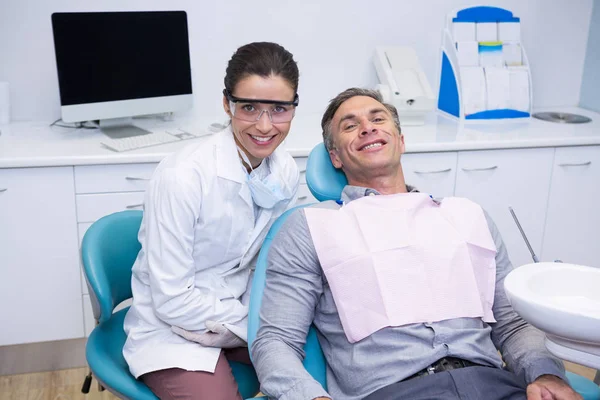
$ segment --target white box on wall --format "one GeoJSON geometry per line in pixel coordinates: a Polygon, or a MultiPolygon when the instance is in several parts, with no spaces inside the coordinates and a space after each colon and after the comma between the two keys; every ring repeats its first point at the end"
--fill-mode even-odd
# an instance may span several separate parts
{"type": "Polygon", "coordinates": [[[497,24],[498,30],[497,34],[498,40],[503,42],[508,41],[513,41],[520,42],[520,22],[503,22],[497,24]]]}
{"type": "Polygon", "coordinates": [[[529,76],[527,69],[522,67],[508,67],[510,84],[510,107],[513,109],[526,112],[529,112],[530,106],[530,99],[529,76]]]}
{"type": "Polygon", "coordinates": [[[476,27],[474,22],[454,22],[453,25],[453,37],[456,42],[461,42],[476,41],[476,27]]]}
{"type": "Polygon", "coordinates": [[[520,43],[516,42],[504,42],[502,46],[502,55],[505,66],[520,66],[523,64],[522,59],[522,53],[520,43]]]}
{"type": "Polygon", "coordinates": [[[459,63],[460,66],[479,66],[479,45],[477,41],[464,41],[456,43],[459,63]]]}
{"type": "Polygon", "coordinates": [[[498,40],[497,23],[493,22],[484,22],[480,23],[476,23],[476,40],[479,42],[494,42],[498,40]]]}

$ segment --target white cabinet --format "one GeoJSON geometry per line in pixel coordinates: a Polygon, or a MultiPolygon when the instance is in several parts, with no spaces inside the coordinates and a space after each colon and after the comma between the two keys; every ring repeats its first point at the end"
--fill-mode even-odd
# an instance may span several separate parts
{"type": "MultiPolygon", "coordinates": [[[[155,163],[141,163],[139,164],[99,165],[81,166],[76,166],[74,179],[76,195],[75,199],[77,214],[77,224],[80,244],[85,233],[92,223],[106,215],[123,210],[143,208],[144,192],[155,168],[159,165],[155,163]]],[[[80,262],[81,288],[78,299],[83,306],[83,323],[85,336],[89,336],[95,326],[95,322],[88,289],[80,262]]]]}
{"type": "Polygon", "coordinates": [[[542,257],[543,261],[552,261],[558,259],[567,262],[600,267],[600,209],[598,204],[600,199],[600,146],[557,148],[552,173],[552,180],[549,198],[542,257]]]}
{"type": "Polygon", "coordinates": [[[448,197],[454,195],[457,159],[457,152],[448,152],[446,153],[410,153],[402,155],[402,166],[406,184],[416,187],[419,191],[428,193],[436,197],[448,197]]]}
{"type": "MultiPolygon", "coordinates": [[[[37,168],[0,169],[0,305],[0,345],[57,340],[82,337],[93,329],[94,323],[87,287],[80,273],[78,241],[93,222],[107,214],[125,209],[141,208],[146,187],[157,163],[37,168]]],[[[536,253],[544,260],[556,259],[600,267],[600,254],[596,249],[600,240],[600,213],[596,204],[600,196],[600,146],[579,147],[471,151],[431,153],[411,153],[401,156],[406,182],[437,197],[456,196],[467,197],[480,204],[489,212],[499,228],[514,266],[531,263],[531,256],[508,210],[508,205],[513,207],[536,253]]],[[[306,157],[295,157],[301,176],[297,204],[316,202],[305,182],[306,157]]]]}
{"type": "Polygon", "coordinates": [[[512,206],[538,258],[541,253],[546,208],[549,190],[554,152],[554,148],[542,148],[540,149],[530,149],[471,151],[459,152],[455,194],[459,197],[466,197],[480,204],[491,216],[498,228],[507,247],[509,256],[514,267],[533,262],[526,245],[508,209],[512,206]]]}
{"type": "Polygon", "coordinates": [[[83,337],[83,317],[81,295],[73,171],[73,167],[53,167],[49,168],[32,168],[0,169],[0,305],[0,345],[6,345],[83,337]]]}

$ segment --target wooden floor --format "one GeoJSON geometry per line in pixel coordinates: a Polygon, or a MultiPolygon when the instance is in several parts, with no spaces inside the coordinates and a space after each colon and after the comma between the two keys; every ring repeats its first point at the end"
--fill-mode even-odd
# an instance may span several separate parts
{"type": "Polygon", "coordinates": [[[99,392],[96,380],[93,380],[90,392],[87,396],[81,393],[81,388],[87,373],[87,368],[77,368],[64,370],[8,376],[0,376],[0,400],[109,400],[118,399],[107,391],[99,392]]]}
{"type": "MultiPolygon", "coordinates": [[[[87,372],[87,368],[79,368],[66,370],[7,376],[0,376],[0,400],[111,400],[118,399],[107,391],[101,392],[98,391],[97,381],[93,381],[90,392],[87,396],[81,393],[81,387],[87,372]]],[[[567,369],[593,380],[595,375],[595,371],[589,368],[566,362],[567,369]]]]}

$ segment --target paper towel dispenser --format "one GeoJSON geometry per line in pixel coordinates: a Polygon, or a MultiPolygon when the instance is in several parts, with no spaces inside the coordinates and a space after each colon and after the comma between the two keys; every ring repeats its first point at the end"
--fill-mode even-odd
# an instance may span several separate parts
{"type": "Polygon", "coordinates": [[[375,52],[374,63],[380,83],[377,87],[385,102],[394,105],[398,111],[401,125],[424,125],[425,115],[436,107],[435,99],[430,85],[420,65],[415,51],[411,47],[393,46],[377,46],[375,52]]]}

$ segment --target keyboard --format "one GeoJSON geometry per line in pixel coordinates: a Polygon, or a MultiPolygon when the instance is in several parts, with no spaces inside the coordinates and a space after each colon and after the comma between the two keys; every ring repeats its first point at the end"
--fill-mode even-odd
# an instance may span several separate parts
{"type": "Polygon", "coordinates": [[[176,142],[183,140],[199,138],[210,134],[210,132],[191,133],[180,129],[172,129],[167,131],[154,132],[147,134],[136,136],[115,139],[107,138],[102,140],[101,144],[114,151],[121,152],[133,150],[167,143],[176,142]]]}

